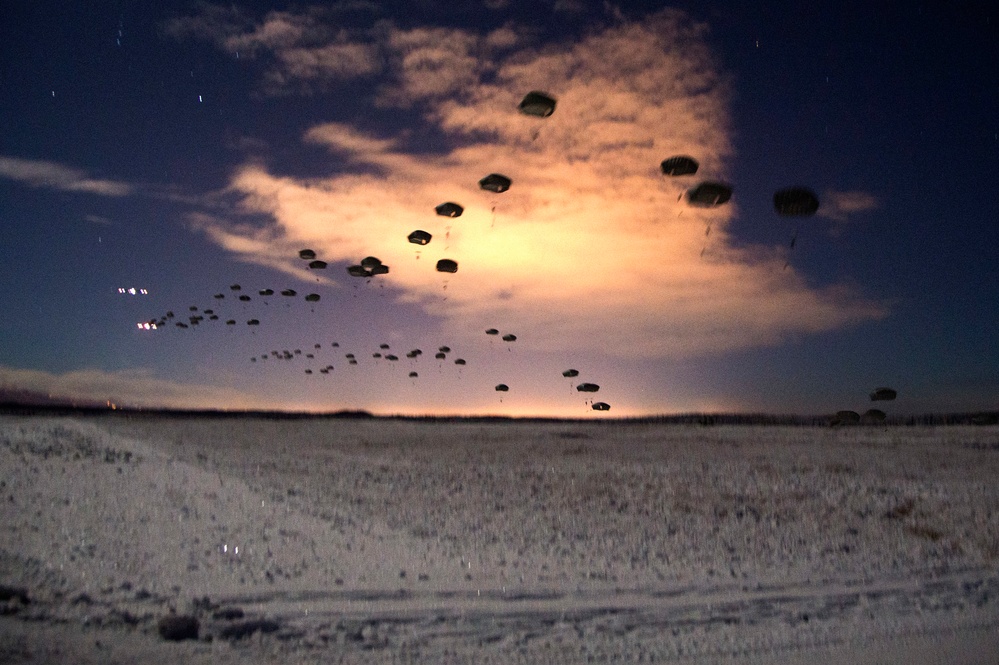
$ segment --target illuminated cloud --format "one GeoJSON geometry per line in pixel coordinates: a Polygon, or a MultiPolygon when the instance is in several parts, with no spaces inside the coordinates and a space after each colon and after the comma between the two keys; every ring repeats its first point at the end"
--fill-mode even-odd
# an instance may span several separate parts
{"type": "MultiPolygon", "coordinates": [[[[886,314],[883,308],[844,287],[813,288],[784,263],[786,258],[760,249],[735,249],[726,230],[736,203],[717,209],[694,209],[679,201],[682,192],[696,180],[663,178],[658,162],[673,154],[695,154],[702,165],[697,178],[724,179],[732,151],[729,136],[728,87],[703,39],[705,30],[676,12],[663,12],[638,22],[622,23],[558,48],[537,49],[517,40],[510,28],[485,35],[451,29],[401,30],[383,27],[379,48],[385,50],[388,80],[371,102],[402,107],[419,104],[423,120],[449,138],[438,154],[414,154],[407,149],[405,130],[375,137],[340,121],[309,128],[302,140],[328,148],[344,165],[339,174],[309,179],[275,174],[259,163],[247,163],[235,171],[229,189],[245,215],[273,220],[263,227],[215,217],[202,227],[210,238],[253,263],[293,266],[296,247],[314,247],[325,260],[352,262],[372,253],[393,267],[388,279],[402,299],[446,320],[450,329],[477,335],[486,323],[517,331],[525,346],[549,351],[590,349],[631,357],[682,357],[778,343],[792,335],[825,331],[886,314]],[[544,90],[559,100],[555,114],[544,120],[519,114],[517,106],[525,91],[544,90]],[[493,171],[513,178],[513,188],[499,196],[479,190],[477,180],[493,171]],[[418,227],[434,234],[419,260],[405,236],[418,227]],[[457,220],[434,215],[434,206],[444,201],[459,201],[466,210],[457,220]],[[438,258],[456,259],[460,270],[449,278],[432,269],[438,258]]],[[[294,29],[272,27],[253,43],[273,43],[275,52],[288,48],[294,29]]],[[[266,21],[245,34],[261,35],[266,21]]]]}
{"type": "Polygon", "coordinates": [[[126,196],[134,190],[130,184],[119,181],[95,179],[88,176],[84,171],[48,161],[23,159],[19,158],[0,156],[0,176],[33,187],[94,194],[106,196],[126,196]]]}
{"type": "Polygon", "coordinates": [[[825,191],[821,199],[821,205],[817,214],[833,221],[830,231],[831,235],[837,235],[842,232],[851,217],[877,209],[880,205],[879,200],[870,193],[859,191],[825,191]]]}
{"type": "Polygon", "coordinates": [[[67,372],[62,374],[0,366],[0,386],[13,387],[19,391],[27,391],[67,400],[90,404],[97,400],[133,407],[203,408],[209,403],[214,408],[243,409],[275,408],[273,403],[235,389],[216,386],[183,383],[154,378],[149,370],[132,370],[111,372],[89,369],[67,372]]]}

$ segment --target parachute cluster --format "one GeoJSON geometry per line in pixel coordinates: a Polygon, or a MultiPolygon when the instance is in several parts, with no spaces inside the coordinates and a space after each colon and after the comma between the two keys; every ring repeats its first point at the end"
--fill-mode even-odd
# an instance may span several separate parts
{"type": "MultiPolygon", "coordinates": [[[[263,301],[265,308],[273,300],[301,299],[313,306],[322,300],[319,293],[311,292],[300,296],[295,289],[262,288],[244,291],[240,284],[235,283],[213,295],[217,303],[208,308],[202,304],[189,306],[186,314],[177,316],[172,309],[138,325],[145,329],[160,329],[172,323],[176,328],[189,329],[210,324],[259,326],[266,317],[256,301],[263,301]]],[[[358,355],[352,352],[339,355],[337,342],[324,347],[318,341],[309,352],[303,354],[301,349],[270,349],[250,358],[251,363],[268,363],[310,361],[303,370],[305,374],[329,374],[342,363],[352,366],[359,363],[358,355]]],[[[776,191],[773,199],[774,209],[780,217],[801,217],[815,214],[819,207],[818,197],[807,187],[795,186],[776,191]]],[[[724,182],[705,180],[686,188],[681,196],[691,208],[714,208],[727,204],[733,196],[732,187],[724,182]]],[[[522,114],[541,119],[547,118],[555,112],[557,101],[549,93],[535,90],[526,94],[517,107],[522,114]]],[[[697,175],[700,165],[693,156],[675,155],[664,159],[659,167],[666,178],[686,178],[697,175]]],[[[368,280],[390,274],[390,267],[373,255],[345,267],[349,276],[368,280]]],[[[479,190],[499,195],[509,191],[514,183],[509,176],[494,172],[482,176],[478,181],[479,190]]],[[[583,382],[575,385],[575,391],[586,397],[586,404],[594,411],[608,411],[611,405],[602,401],[593,401],[590,396],[601,390],[597,383],[583,382]]],[[[434,205],[434,215],[456,221],[466,210],[461,203],[448,200],[434,205]]],[[[407,242],[416,246],[416,259],[420,258],[421,249],[436,242],[433,234],[420,228],[410,231],[406,237],[407,242]]],[[[330,267],[313,249],[303,248],[297,254],[310,271],[325,271],[330,267]]],[[[460,265],[454,257],[444,256],[435,261],[435,270],[446,275],[457,274],[460,265]]],[[[373,361],[397,362],[399,357],[389,352],[389,344],[383,344],[368,353],[373,361]]],[[[433,357],[440,362],[447,360],[451,348],[442,344],[433,357]]],[[[870,395],[873,400],[894,398],[894,391],[887,397],[889,389],[879,389],[870,395]]],[[[412,361],[418,360],[423,352],[416,347],[404,355],[412,361]]],[[[561,374],[572,380],[580,375],[577,369],[569,369],[561,374]]],[[[494,390],[504,394],[512,389],[505,383],[497,383],[494,390]]],[[[518,339],[513,332],[501,335],[503,342],[512,343],[518,339]]],[[[485,331],[488,336],[501,336],[497,328],[490,328],[485,331]]],[[[459,367],[466,365],[465,358],[457,358],[452,362],[459,367]]],[[[420,373],[412,369],[408,378],[417,379],[420,373]]],[[[445,237],[449,241],[451,227],[447,225],[445,237]]],[[[797,235],[796,230],[790,245],[793,250],[797,235]]],[[[710,224],[705,234],[710,234],[710,224]]],[[[449,249],[446,241],[444,251],[449,249]]]]}
{"type": "MultiPolygon", "coordinates": [[[[830,420],[830,425],[835,426],[862,424],[882,424],[886,422],[888,416],[883,410],[872,408],[861,414],[857,411],[845,410],[838,411],[830,420]]],[[[879,387],[869,394],[870,401],[892,401],[896,399],[898,393],[895,389],[887,387],[879,387]]]]}

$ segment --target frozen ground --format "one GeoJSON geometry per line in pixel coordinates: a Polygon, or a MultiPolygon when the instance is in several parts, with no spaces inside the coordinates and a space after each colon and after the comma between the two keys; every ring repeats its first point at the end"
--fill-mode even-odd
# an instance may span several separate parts
{"type": "Polygon", "coordinates": [[[191,419],[150,417],[41,418],[0,417],[0,586],[0,662],[29,663],[390,663],[690,662],[695,663],[999,663],[999,429],[992,427],[799,428],[666,426],[628,424],[423,422],[384,420],[191,419]],[[199,619],[198,639],[175,642],[160,638],[158,621],[173,612],[199,619]]]}

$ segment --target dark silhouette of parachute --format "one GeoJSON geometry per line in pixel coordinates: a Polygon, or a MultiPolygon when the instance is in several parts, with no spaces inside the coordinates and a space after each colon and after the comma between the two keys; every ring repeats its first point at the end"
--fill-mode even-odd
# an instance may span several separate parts
{"type": "Polygon", "coordinates": [[[234,284],[230,286],[230,289],[234,291],[237,291],[241,290],[241,286],[238,284],[234,284]]]}
{"type": "Polygon", "coordinates": [[[774,195],[774,206],[777,213],[783,216],[809,216],[815,214],[819,207],[818,197],[809,189],[802,187],[792,187],[777,191],[774,195]]]}
{"type": "Polygon", "coordinates": [[[504,341],[511,342],[516,341],[517,338],[516,335],[511,334],[507,334],[502,336],[502,340],[504,341]]]}
{"type": "Polygon", "coordinates": [[[293,297],[297,295],[296,291],[292,289],[286,289],[281,291],[281,295],[284,296],[289,297],[293,297]]]}
{"type": "Polygon", "coordinates": [[[494,328],[490,328],[484,332],[488,335],[498,335],[499,331],[498,330],[494,328]]]}
{"type": "Polygon", "coordinates": [[[348,273],[352,276],[358,277],[362,277],[371,276],[371,273],[361,265],[352,265],[347,268],[348,273]]]}
{"type": "Polygon", "coordinates": [[[885,387],[879,387],[870,393],[870,401],[888,401],[896,399],[897,395],[897,391],[891,388],[885,387]]]}
{"type": "Polygon", "coordinates": [[[438,205],[435,209],[437,215],[454,218],[461,216],[464,210],[462,206],[453,202],[446,202],[438,205]]]}
{"type": "Polygon", "coordinates": [[[315,293],[311,293],[305,296],[305,300],[309,302],[318,302],[320,299],[320,295],[315,293]]]}
{"type": "Polygon", "coordinates": [[[507,191],[513,182],[507,177],[496,173],[492,173],[481,179],[478,183],[481,189],[497,193],[501,193],[507,191]]]}
{"type": "Polygon", "coordinates": [[[732,194],[732,188],[722,183],[714,182],[704,182],[687,191],[686,195],[688,203],[693,206],[700,207],[713,207],[721,205],[729,201],[732,194]]]}
{"type": "Polygon", "coordinates": [[[876,409],[868,409],[861,417],[861,422],[871,424],[877,424],[884,423],[887,417],[884,411],[876,409]]]}
{"type": "Polygon", "coordinates": [[[320,260],[314,260],[309,263],[309,269],[327,269],[327,262],[320,260]]]}
{"type": "Polygon", "coordinates": [[[521,112],[525,114],[544,118],[553,114],[556,104],[556,100],[544,92],[536,91],[531,91],[523,98],[518,107],[521,112]]]}
{"type": "Polygon", "coordinates": [[[437,262],[436,267],[437,272],[456,273],[458,269],[458,263],[450,259],[442,259],[437,262]]]}
{"type": "Polygon", "coordinates": [[[495,390],[501,392],[505,392],[509,390],[509,388],[506,384],[502,384],[502,383],[495,386],[495,390]]]}
{"type": "Polygon", "coordinates": [[[451,351],[450,347],[446,346],[440,346],[438,349],[439,352],[445,353],[445,354],[450,352],[451,351]]]}
{"type": "Polygon", "coordinates": [[[409,377],[412,378],[416,378],[418,377],[418,373],[416,371],[413,371],[409,372],[409,377]]]}
{"type": "Polygon", "coordinates": [[[854,411],[846,410],[838,411],[832,420],[831,424],[835,426],[838,425],[849,425],[858,424],[861,418],[860,414],[854,411]]]}
{"type": "Polygon", "coordinates": [[[576,377],[579,375],[579,371],[575,369],[569,369],[562,372],[562,376],[569,378],[576,377]]]}
{"type": "Polygon", "coordinates": [[[259,320],[255,319],[251,319],[247,321],[247,325],[254,326],[256,326],[260,324],[259,320]]]}
{"type": "Polygon", "coordinates": [[[226,296],[222,293],[218,293],[213,296],[216,299],[224,299],[225,297],[226,296]]]}
{"type": "Polygon", "coordinates": [[[697,161],[691,157],[683,155],[679,155],[667,159],[661,162],[661,169],[663,174],[669,176],[677,176],[690,175],[696,173],[699,165],[697,161]]]}
{"type": "Polygon", "coordinates": [[[250,296],[246,295],[240,295],[238,299],[243,302],[247,302],[251,300],[250,296]]]}
{"type": "Polygon", "coordinates": [[[458,358],[454,361],[456,365],[465,365],[466,361],[462,358],[458,358]]]}
{"type": "Polygon", "coordinates": [[[432,238],[431,234],[422,230],[416,230],[408,235],[408,241],[413,244],[424,245],[428,244],[432,238]]]}
{"type": "Polygon", "coordinates": [[[262,296],[270,296],[274,294],[274,291],[271,289],[264,289],[259,291],[259,295],[262,296]]]}
{"type": "Polygon", "coordinates": [[[312,260],[316,258],[316,252],[310,249],[303,249],[299,251],[299,257],[304,260],[312,260]]]}
{"type": "Polygon", "coordinates": [[[576,386],[577,391],[582,392],[597,392],[599,389],[599,385],[592,383],[583,383],[576,386]]]}
{"type": "Polygon", "coordinates": [[[382,264],[381,260],[376,257],[368,256],[361,260],[360,265],[369,271],[382,264]]]}
{"type": "Polygon", "coordinates": [[[610,405],[604,402],[597,402],[592,405],[592,409],[599,411],[607,411],[610,409],[610,405]]]}

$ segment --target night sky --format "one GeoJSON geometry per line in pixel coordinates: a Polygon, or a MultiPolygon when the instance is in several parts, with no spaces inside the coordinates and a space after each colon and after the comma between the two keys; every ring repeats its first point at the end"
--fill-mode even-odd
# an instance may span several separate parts
{"type": "Polygon", "coordinates": [[[793,3],[484,2],[344,2],[331,4],[66,2],[6,2],[0,22],[0,270],[0,388],[132,406],[317,410],[366,409],[381,414],[488,414],[605,417],[700,411],[816,414],[877,406],[891,414],[999,410],[999,15],[982,3],[900,3],[892,11],[836,2],[806,10],[793,3]],[[812,189],[821,203],[813,217],[782,217],[774,210],[774,192],[794,185],[812,189]],[[684,193],[705,180],[731,185],[731,201],[711,208],[690,205],[684,193]],[[522,113],[517,104],[535,89],[557,100],[547,119],[522,113]],[[696,175],[664,176],[659,162],[684,154],[700,162],[696,175]],[[381,259],[389,274],[353,278],[346,269],[369,255],[381,259]],[[492,172],[512,179],[508,192],[485,192],[477,182],[492,172]],[[881,385],[898,389],[898,400],[872,404],[867,395],[881,385]],[[312,270],[298,252],[307,247],[329,266],[312,270]],[[459,218],[434,213],[444,201],[464,206],[459,218]],[[424,247],[406,240],[418,228],[434,236],[424,247]],[[454,274],[434,270],[442,257],[459,263],[454,274]],[[575,390],[582,381],[600,385],[595,394],[575,390]]]}

